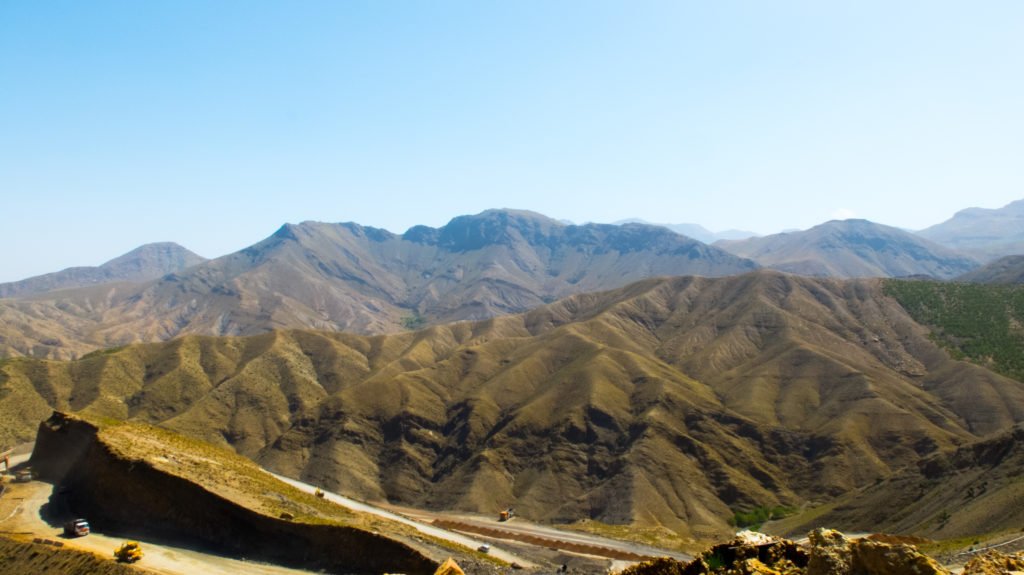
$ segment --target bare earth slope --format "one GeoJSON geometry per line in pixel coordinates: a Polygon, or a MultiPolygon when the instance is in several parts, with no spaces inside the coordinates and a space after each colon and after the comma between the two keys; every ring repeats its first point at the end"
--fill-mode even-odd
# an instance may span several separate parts
{"type": "Polygon", "coordinates": [[[177,272],[208,260],[173,242],[146,244],[97,267],[76,267],[15,282],[0,283],[0,298],[9,298],[115,282],[141,282],[155,279],[172,272],[177,272]]]}
{"type": "Polygon", "coordinates": [[[286,330],[247,338],[190,337],[98,353],[71,363],[10,358],[0,366],[0,407],[8,438],[21,440],[51,408],[148,421],[232,448],[280,472],[362,498],[390,500],[414,506],[490,512],[511,504],[529,518],[565,522],[587,517],[611,523],[662,525],[698,536],[723,532],[733,511],[758,506],[822,501],[870,484],[939,451],[974,441],[1024,420],[1024,385],[975,365],[951,360],[874,280],[822,280],[759,272],[736,277],[651,279],[609,292],[574,296],[524,314],[384,336],[286,330]]]}
{"type": "Polygon", "coordinates": [[[721,241],[714,244],[739,256],[751,258],[763,266],[796,274],[825,277],[885,277],[928,276],[948,280],[980,265],[973,258],[905,231],[864,220],[829,221],[805,231],[778,234],[736,241],[721,241]]]}
{"type": "Polygon", "coordinates": [[[349,511],[302,492],[266,474],[248,460],[237,455],[161,429],[133,423],[95,422],[57,412],[41,424],[31,462],[34,473],[60,487],[50,499],[50,508],[89,518],[91,527],[101,532],[203,544],[221,554],[264,560],[305,569],[350,573],[432,573],[451,549],[437,549],[413,539],[413,532],[403,525],[368,515],[349,511]]]}
{"type": "Polygon", "coordinates": [[[354,224],[305,223],[285,226],[265,240],[249,248],[140,286],[120,284],[0,302],[0,354],[70,359],[97,348],[142,341],[162,341],[181,334],[248,335],[280,328],[312,328],[373,334],[459,320],[473,320],[520,312],[574,293],[615,288],[646,277],[683,274],[718,276],[747,272],[758,267],[754,263],[661,228],[638,224],[568,226],[535,213],[496,209],[473,216],[458,217],[442,228],[414,227],[402,235],[354,224]]]}

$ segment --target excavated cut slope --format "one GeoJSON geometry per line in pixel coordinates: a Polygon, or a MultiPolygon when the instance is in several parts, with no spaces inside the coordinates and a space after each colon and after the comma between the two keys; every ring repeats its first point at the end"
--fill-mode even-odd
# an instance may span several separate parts
{"type": "Polygon", "coordinates": [[[88,518],[97,531],[153,536],[201,543],[220,552],[307,568],[349,573],[378,573],[383,572],[432,573],[439,564],[411,546],[376,532],[393,532],[398,538],[409,539],[408,530],[388,522],[345,511],[277,481],[243,458],[163,430],[137,424],[96,424],[57,411],[41,424],[31,462],[39,476],[58,485],[50,504],[88,518]],[[280,518],[287,512],[293,519],[280,518]]]}

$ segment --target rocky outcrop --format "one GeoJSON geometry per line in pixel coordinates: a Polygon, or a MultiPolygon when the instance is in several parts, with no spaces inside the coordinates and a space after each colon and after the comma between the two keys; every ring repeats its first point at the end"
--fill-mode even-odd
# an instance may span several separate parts
{"type": "Polygon", "coordinates": [[[763,536],[753,537],[741,537],[709,549],[688,564],[668,559],[661,559],[627,569],[620,575],[948,575],[948,571],[910,545],[892,544],[866,539],[851,541],[838,531],[819,529],[809,533],[809,546],[805,547],[788,540],[763,536]]]}
{"type": "Polygon", "coordinates": [[[1024,551],[1012,554],[1005,554],[991,550],[970,559],[965,565],[961,575],[1002,575],[1024,573],[1024,551]]]}

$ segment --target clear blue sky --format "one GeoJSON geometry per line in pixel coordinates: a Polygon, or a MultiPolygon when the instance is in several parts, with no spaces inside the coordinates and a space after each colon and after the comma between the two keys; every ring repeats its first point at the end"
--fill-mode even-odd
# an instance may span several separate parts
{"type": "Polygon", "coordinates": [[[714,230],[741,228],[763,233],[810,226],[843,214],[914,229],[940,222],[965,206],[999,207],[1024,196],[1024,2],[625,1],[198,1],[0,0],[0,186],[4,232],[0,239],[0,282],[79,265],[95,265],[149,241],[175,241],[207,257],[223,255],[264,238],[286,221],[352,221],[400,232],[415,224],[442,225],[452,217],[493,207],[523,208],[578,222],[638,217],[657,222],[695,222],[714,230]]]}

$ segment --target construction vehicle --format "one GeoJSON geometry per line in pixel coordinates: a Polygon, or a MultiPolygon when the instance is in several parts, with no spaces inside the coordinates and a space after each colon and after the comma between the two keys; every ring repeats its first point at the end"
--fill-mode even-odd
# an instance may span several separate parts
{"type": "Polygon", "coordinates": [[[141,545],[136,541],[127,541],[114,551],[114,555],[118,562],[131,563],[138,561],[143,557],[143,553],[141,549],[141,545]]]}
{"type": "Polygon", "coordinates": [[[510,507],[501,511],[499,514],[499,521],[503,522],[515,517],[514,508],[510,507]]]}
{"type": "Polygon", "coordinates": [[[87,520],[79,518],[66,522],[63,529],[65,537],[80,537],[88,535],[90,532],[90,526],[87,520]]]}
{"type": "Polygon", "coordinates": [[[317,498],[323,498],[326,496],[325,495],[324,491],[318,488],[316,488],[314,494],[317,498]]]}

